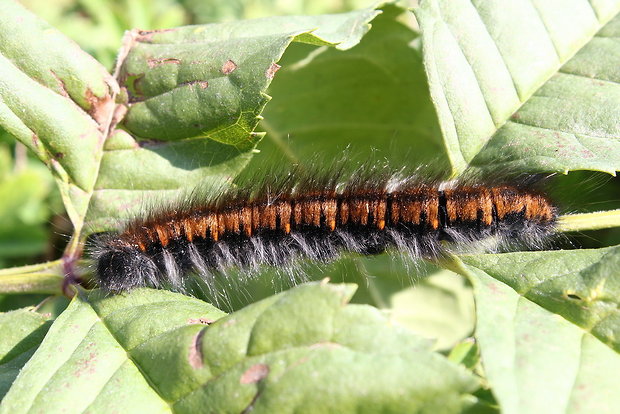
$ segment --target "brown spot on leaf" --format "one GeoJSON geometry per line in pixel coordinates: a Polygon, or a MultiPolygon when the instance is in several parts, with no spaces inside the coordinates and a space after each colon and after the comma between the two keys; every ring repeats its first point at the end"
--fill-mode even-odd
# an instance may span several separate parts
{"type": "Polygon", "coordinates": [[[167,64],[180,64],[181,62],[179,59],[175,58],[163,58],[159,59],[152,58],[148,59],[147,58],[147,63],[150,68],[152,68],[160,66],[167,64]]]}
{"type": "Polygon", "coordinates": [[[221,69],[221,72],[225,75],[227,75],[231,73],[235,70],[236,70],[238,66],[237,65],[235,62],[229,59],[223,65],[221,69]]]}
{"type": "Polygon", "coordinates": [[[94,365],[97,359],[97,354],[94,352],[90,352],[88,358],[78,360],[76,364],[78,369],[73,373],[75,377],[80,378],[84,374],[91,374],[91,375],[95,373],[96,369],[94,365]]]}
{"type": "Polygon", "coordinates": [[[495,295],[501,294],[501,292],[498,287],[497,284],[493,283],[490,283],[488,286],[489,290],[495,295]]]}
{"type": "Polygon", "coordinates": [[[105,131],[106,125],[114,108],[114,104],[112,96],[108,94],[102,97],[96,96],[90,89],[86,89],[85,98],[89,105],[89,108],[88,112],[91,116],[99,125],[98,129],[103,132],[105,131]]]}
{"type": "Polygon", "coordinates": [[[37,148],[39,144],[39,139],[37,135],[38,134],[32,133],[32,138],[31,136],[32,142],[34,147],[37,148]]]}
{"type": "Polygon", "coordinates": [[[110,131],[114,130],[117,124],[123,119],[126,114],[128,110],[127,106],[123,104],[120,104],[115,107],[110,126],[110,131]]]}
{"type": "Polygon", "coordinates": [[[591,158],[595,157],[595,154],[590,151],[586,149],[585,149],[581,151],[580,152],[583,158],[591,158]]]}
{"type": "Polygon", "coordinates": [[[147,31],[143,30],[138,30],[134,29],[136,41],[149,43],[152,41],[152,37],[157,34],[176,31],[176,29],[172,28],[174,29],[159,29],[147,31]]]}
{"type": "Polygon", "coordinates": [[[269,372],[269,366],[265,364],[255,364],[245,371],[242,375],[240,379],[240,384],[246,384],[255,383],[260,381],[268,376],[269,372]]]}
{"type": "Polygon", "coordinates": [[[140,148],[144,148],[155,147],[169,144],[165,141],[163,141],[155,139],[140,139],[137,143],[140,148]]]}
{"type": "Polygon", "coordinates": [[[50,70],[50,72],[55,79],[58,85],[59,90],[58,91],[61,95],[65,97],[69,97],[64,81],[52,70],[50,70]]]}
{"type": "Polygon", "coordinates": [[[276,63],[272,63],[268,69],[266,70],[265,74],[268,79],[273,79],[275,73],[282,67],[276,63]]]}
{"type": "Polygon", "coordinates": [[[188,86],[186,85],[192,86],[196,85],[200,87],[202,89],[206,89],[209,85],[207,81],[188,81],[190,82],[185,82],[178,85],[181,86],[188,86]]]}
{"type": "Polygon", "coordinates": [[[191,367],[195,369],[199,369],[203,367],[204,363],[201,348],[202,337],[203,337],[205,330],[203,329],[195,335],[190,345],[188,360],[191,367]]]}
{"type": "Polygon", "coordinates": [[[63,159],[64,157],[64,153],[60,152],[58,152],[54,154],[55,158],[59,160],[63,159]]]}
{"type": "Polygon", "coordinates": [[[215,322],[215,320],[207,318],[199,317],[201,318],[192,318],[188,319],[187,323],[190,324],[196,324],[209,325],[215,322]]]}

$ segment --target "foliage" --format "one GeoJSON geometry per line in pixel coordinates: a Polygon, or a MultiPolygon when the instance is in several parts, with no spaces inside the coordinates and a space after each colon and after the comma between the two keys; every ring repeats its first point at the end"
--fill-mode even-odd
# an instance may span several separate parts
{"type": "MultiPolygon", "coordinates": [[[[38,6],[37,12],[80,41],[82,48],[14,0],[4,0],[0,24],[0,125],[6,133],[0,145],[0,264],[16,265],[28,257],[46,258],[48,204],[55,205],[54,181],[74,230],[60,260],[0,270],[0,308],[22,307],[0,315],[0,412],[52,411],[108,411],[243,412],[361,412],[613,412],[618,403],[615,388],[619,378],[618,246],[593,245],[591,249],[461,255],[439,264],[448,270],[408,266],[388,256],[347,258],[309,276],[362,282],[356,296],[352,284],[308,283],[275,295],[269,270],[232,299],[230,315],[198,299],[144,288],[119,297],[81,289],[69,304],[58,297],[65,269],[75,266],[85,239],[91,232],[107,230],[139,211],[145,199],[167,200],[199,184],[237,185],[247,175],[283,162],[328,164],[348,148],[352,158],[387,157],[394,165],[435,162],[456,177],[466,169],[571,174],[556,181],[569,189],[558,196],[587,211],[589,198],[615,198],[617,184],[611,180],[587,195],[578,186],[599,174],[620,170],[620,65],[620,0],[521,3],[424,0],[412,12],[393,4],[381,4],[337,14],[270,17],[271,1],[231,2],[209,15],[193,0],[145,2],[84,0],[55,9],[38,6]],[[153,31],[131,30],[120,41],[123,28],[177,28],[153,31]],[[23,156],[25,146],[52,174],[46,176],[37,160],[23,156]],[[242,21],[258,9],[264,18],[242,21]],[[219,23],[182,26],[214,19],[219,23]],[[46,296],[45,304],[27,308],[46,296]]],[[[612,210],[583,216],[565,216],[564,228],[597,229],[617,221],[618,213],[612,210]]],[[[300,12],[314,12],[306,2],[299,2],[300,12]]],[[[619,208],[613,200],[605,208],[619,208]]]]}

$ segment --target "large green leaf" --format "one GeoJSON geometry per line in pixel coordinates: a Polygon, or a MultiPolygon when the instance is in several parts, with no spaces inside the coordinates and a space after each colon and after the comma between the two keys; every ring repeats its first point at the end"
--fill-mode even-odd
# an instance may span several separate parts
{"type": "Polygon", "coordinates": [[[371,26],[367,23],[380,13],[374,6],[353,12],[334,15],[295,17],[277,17],[238,22],[192,26],[152,32],[132,31],[126,36],[120,56],[119,81],[124,89],[123,100],[117,109],[121,129],[115,129],[107,141],[100,172],[87,218],[91,232],[115,227],[119,218],[131,217],[145,208],[145,200],[165,202],[197,186],[214,186],[224,189],[245,166],[262,134],[254,132],[262,111],[269,99],[266,90],[279,68],[278,62],[291,42],[333,46],[340,49],[347,49],[358,43],[371,26]]]}
{"type": "Polygon", "coordinates": [[[470,166],[483,169],[506,167],[527,171],[549,171],[566,172],[571,170],[588,169],[613,173],[620,168],[620,128],[617,120],[620,116],[620,68],[618,64],[620,27],[620,4],[617,0],[585,1],[580,0],[558,1],[507,2],[498,0],[475,2],[464,0],[423,0],[416,12],[423,39],[424,61],[447,152],[456,173],[470,166]]]}
{"type": "Polygon", "coordinates": [[[0,331],[2,334],[0,341],[0,401],[1,401],[21,369],[34,353],[38,347],[48,330],[51,324],[47,323],[49,318],[33,311],[29,309],[22,309],[0,314],[0,331]]]}
{"type": "Polygon", "coordinates": [[[477,402],[470,393],[478,388],[477,380],[463,368],[429,350],[429,343],[390,323],[375,309],[367,306],[346,304],[355,289],[351,286],[313,283],[301,286],[259,302],[228,316],[200,301],[174,293],[144,289],[125,295],[105,297],[95,292],[88,297],[80,295],[55,322],[38,350],[22,371],[0,407],[0,413],[15,413],[35,411],[108,412],[118,409],[124,412],[240,412],[251,409],[256,412],[429,412],[457,412],[477,402]]]}
{"type": "MultiPolygon", "coordinates": [[[[199,328],[199,323],[220,318],[222,313],[208,304],[184,296],[162,291],[143,291],[127,296],[119,296],[96,300],[77,297],[61,316],[56,319],[39,350],[22,371],[0,407],[0,412],[27,412],[38,407],[47,412],[61,411],[71,406],[75,412],[83,412],[88,406],[90,410],[111,412],[115,409],[128,413],[127,407],[139,407],[142,412],[168,412],[169,408],[143,376],[127,351],[138,344],[170,332],[175,333],[180,327],[199,328]]],[[[163,342],[164,349],[172,349],[173,342],[167,341],[163,342]]]]}
{"type": "Polygon", "coordinates": [[[620,276],[618,269],[620,258],[620,247],[593,250],[518,253],[468,256],[461,257],[465,267],[461,270],[473,280],[477,311],[476,336],[479,342],[486,375],[503,411],[508,413],[529,412],[584,412],[615,412],[620,402],[617,385],[620,380],[620,310],[620,276]]]}

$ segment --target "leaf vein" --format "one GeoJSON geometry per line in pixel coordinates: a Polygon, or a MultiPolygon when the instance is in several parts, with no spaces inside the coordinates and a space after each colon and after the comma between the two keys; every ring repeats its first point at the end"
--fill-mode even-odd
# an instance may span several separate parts
{"type": "Polygon", "coordinates": [[[88,404],[82,412],[89,412],[89,407],[91,407],[95,402],[96,401],[100,391],[108,384],[109,384],[112,379],[120,369],[128,360],[128,357],[127,359],[123,360],[111,373],[109,377],[106,381],[107,382],[103,383],[98,391],[93,390],[89,390],[91,396],[93,396],[93,397],[92,401],[88,404]]]}
{"type": "MultiPolygon", "coordinates": [[[[449,24],[446,23],[445,25],[450,34],[452,38],[455,42],[459,49],[463,58],[467,63],[472,73],[476,80],[476,86],[477,86],[485,104],[485,107],[489,116],[497,128],[493,119],[493,115],[489,106],[489,102],[487,101],[487,97],[484,92],[475,69],[469,60],[465,52],[458,41],[458,37],[454,35],[451,28],[449,24]]],[[[442,14],[440,6],[438,9],[440,16],[445,23],[448,19],[444,19],[442,14]]]]}
{"type": "MultiPolygon", "coordinates": [[[[59,371],[71,358],[79,348],[84,341],[83,337],[79,343],[77,343],[71,353],[67,353],[62,363],[58,364],[54,371],[49,374],[47,379],[41,388],[36,395],[40,394],[47,385],[54,377],[59,371]]],[[[24,410],[24,412],[29,412],[32,408],[32,407],[35,402],[36,396],[30,401],[30,403],[27,410],[24,410]]],[[[88,331],[89,333],[98,321],[98,320],[94,320],[88,331]]]]}
{"type": "Polygon", "coordinates": [[[491,34],[487,26],[481,16],[478,9],[472,0],[470,0],[476,11],[480,19],[480,21],[490,39],[491,39],[502,62],[512,82],[512,85],[518,98],[519,98],[520,104],[524,102],[519,91],[516,81],[511,71],[503,54],[496,41],[491,34]]]}
{"type": "Polygon", "coordinates": [[[584,136],[584,137],[600,139],[608,140],[612,139],[612,137],[596,135],[591,134],[579,133],[571,131],[568,131],[560,129],[555,129],[537,125],[525,123],[520,120],[511,119],[508,122],[529,127],[555,132],[565,133],[566,134],[572,135],[575,139],[579,140],[579,136],[584,136]]]}
{"type": "MultiPolygon", "coordinates": [[[[528,97],[522,97],[517,86],[514,78],[508,66],[506,61],[499,48],[496,41],[490,33],[487,26],[483,23],[483,25],[486,29],[497,48],[500,55],[502,61],[506,67],[507,71],[511,78],[518,97],[519,97],[520,105],[514,112],[517,113],[519,109],[523,106],[529,98],[537,93],[543,85],[544,85],[559,71],[563,64],[569,61],[593,38],[597,36],[598,32],[605,26],[597,16],[598,26],[596,32],[591,35],[589,40],[585,41],[581,47],[575,49],[571,55],[566,57],[564,60],[560,59],[558,67],[554,72],[550,72],[549,76],[545,80],[541,82],[539,87],[528,97]]],[[[496,132],[508,122],[520,123],[524,125],[528,125],[521,122],[517,122],[510,118],[507,118],[505,122],[497,126],[496,132]]],[[[452,123],[454,128],[456,129],[456,124],[453,118],[452,123]]],[[[540,127],[533,125],[529,125],[530,126],[545,129],[549,128],[540,127]]],[[[478,11],[474,2],[474,0],[470,0],[476,9],[478,11]]],[[[592,136],[598,138],[605,138],[607,137],[592,136]]],[[[471,166],[471,162],[467,162],[468,166],[471,166]]],[[[462,151],[459,147],[459,150],[462,156],[462,151]]],[[[487,139],[487,143],[488,142],[491,138],[487,139]]],[[[479,12],[478,15],[482,18],[479,12]]],[[[568,132],[572,134],[574,133],[568,132]]],[[[458,131],[457,136],[458,138],[458,131]]],[[[555,49],[555,43],[554,46],[555,49]]]]}
{"type": "Polygon", "coordinates": [[[557,46],[553,40],[551,33],[547,24],[544,19],[542,14],[536,5],[534,1],[535,0],[528,0],[534,10],[538,16],[539,19],[541,23],[544,27],[548,37],[549,41],[553,47],[554,50],[559,64],[562,60],[557,46]]]}
{"type": "Polygon", "coordinates": [[[598,77],[592,77],[577,73],[569,72],[563,69],[563,68],[558,71],[558,72],[564,75],[573,76],[582,78],[590,80],[596,80],[598,81],[612,84],[615,88],[615,86],[620,86],[620,82],[617,82],[613,80],[600,78],[598,77]]]}
{"type": "Polygon", "coordinates": [[[571,407],[570,402],[572,396],[576,388],[577,383],[579,376],[580,369],[582,364],[584,340],[585,340],[587,334],[583,333],[581,337],[579,349],[579,357],[577,361],[572,387],[570,392],[566,394],[567,402],[566,400],[565,407],[564,412],[568,411],[567,407],[571,407]]]}

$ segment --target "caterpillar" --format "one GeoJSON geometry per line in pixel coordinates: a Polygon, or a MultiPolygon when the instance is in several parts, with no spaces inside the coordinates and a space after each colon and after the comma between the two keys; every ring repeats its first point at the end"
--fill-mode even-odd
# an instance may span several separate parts
{"type": "Polygon", "coordinates": [[[226,277],[227,268],[239,268],[248,274],[256,273],[263,265],[290,270],[300,258],[322,263],[330,262],[345,252],[369,255],[393,250],[414,259],[436,259],[447,253],[492,240],[490,250],[497,251],[515,247],[541,248],[553,233],[559,210],[544,193],[523,180],[517,183],[469,178],[446,182],[379,168],[358,170],[348,178],[341,171],[324,174],[290,173],[282,180],[243,189],[236,188],[216,195],[197,190],[184,199],[131,220],[117,232],[99,235],[90,250],[96,265],[96,276],[101,287],[108,292],[116,293],[144,286],[184,291],[192,277],[197,276],[212,290],[217,277],[226,277]]]}

